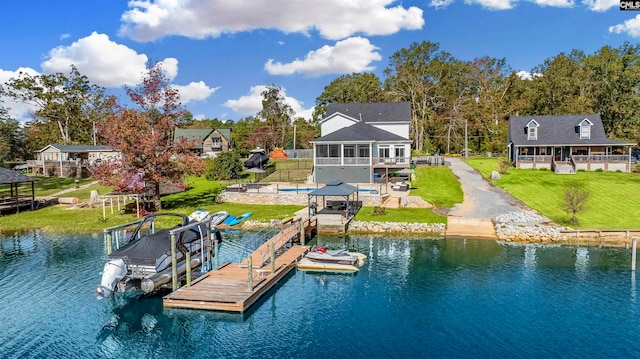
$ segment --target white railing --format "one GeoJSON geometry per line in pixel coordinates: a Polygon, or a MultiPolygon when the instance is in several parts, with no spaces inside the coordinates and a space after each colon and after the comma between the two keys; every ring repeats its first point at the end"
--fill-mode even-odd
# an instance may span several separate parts
{"type": "Polygon", "coordinates": [[[552,156],[550,155],[521,155],[517,157],[520,162],[534,163],[532,162],[541,163],[548,163],[552,161],[552,156]]]}
{"type": "Polygon", "coordinates": [[[572,157],[575,162],[625,162],[629,161],[629,155],[573,155],[572,157]]]}
{"type": "Polygon", "coordinates": [[[406,165],[410,164],[411,158],[409,157],[400,157],[396,158],[392,157],[345,157],[341,158],[337,157],[333,157],[329,158],[325,157],[316,157],[315,165],[368,165],[372,161],[374,165],[394,166],[399,165],[406,165]]]}

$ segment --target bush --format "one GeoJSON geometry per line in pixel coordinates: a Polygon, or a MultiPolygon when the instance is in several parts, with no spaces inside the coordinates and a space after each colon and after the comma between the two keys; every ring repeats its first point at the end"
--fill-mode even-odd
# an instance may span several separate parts
{"type": "Polygon", "coordinates": [[[510,161],[505,159],[503,159],[498,162],[498,172],[501,174],[507,174],[512,165],[510,161]]]}
{"type": "Polygon", "coordinates": [[[595,172],[603,172],[605,171],[601,168],[599,168],[594,171],[595,172]]]}
{"type": "Polygon", "coordinates": [[[225,180],[240,179],[243,171],[243,165],[239,154],[235,151],[221,152],[215,159],[206,159],[205,177],[209,180],[225,180]]]}

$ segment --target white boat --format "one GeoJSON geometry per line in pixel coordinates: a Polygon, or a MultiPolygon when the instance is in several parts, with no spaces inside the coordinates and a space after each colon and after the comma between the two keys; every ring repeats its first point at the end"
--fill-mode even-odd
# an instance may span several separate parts
{"type": "Polygon", "coordinates": [[[361,266],[366,258],[366,255],[354,252],[350,252],[345,249],[337,250],[329,250],[322,246],[318,246],[312,251],[306,254],[304,257],[314,262],[339,264],[356,266],[361,266]]]}
{"type": "Polygon", "coordinates": [[[97,286],[95,291],[98,298],[107,298],[115,292],[122,292],[131,288],[147,293],[171,284],[172,278],[172,267],[170,231],[176,232],[177,251],[176,249],[177,273],[179,277],[185,273],[189,264],[192,271],[199,272],[202,266],[206,269],[211,268],[210,260],[214,257],[213,245],[217,239],[218,246],[222,243],[221,233],[214,226],[224,221],[228,213],[220,212],[210,215],[207,211],[197,210],[188,217],[182,214],[168,213],[151,214],[145,217],[131,234],[127,243],[107,255],[107,262],[104,267],[101,284],[97,286]],[[175,216],[182,222],[170,228],[154,231],[156,219],[175,216]],[[191,257],[190,263],[186,263],[187,250],[191,257]],[[150,230],[149,234],[142,234],[146,230],[150,230]],[[185,227],[184,231],[179,229],[185,227]]]}

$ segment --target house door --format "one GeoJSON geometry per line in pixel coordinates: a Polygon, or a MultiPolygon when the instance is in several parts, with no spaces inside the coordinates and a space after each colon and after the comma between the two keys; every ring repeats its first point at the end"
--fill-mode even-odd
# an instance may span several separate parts
{"type": "Polygon", "coordinates": [[[557,161],[562,161],[562,148],[560,147],[555,147],[554,150],[554,160],[557,161]]]}

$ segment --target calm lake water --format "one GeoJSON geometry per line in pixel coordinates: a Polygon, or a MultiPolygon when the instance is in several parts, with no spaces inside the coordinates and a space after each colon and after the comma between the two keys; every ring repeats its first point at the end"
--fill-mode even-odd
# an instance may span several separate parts
{"type": "MultiPolygon", "coordinates": [[[[160,296],[117,295],[113,300],[99,301],[92,295],[104,263],[102,236],[61,236],[35,233],[0,237],[0,358],[405,358],[428,357],[468,358],[526,358],[559,357],[569,358],[636,357],[640,354],[640,315],[635,278],[630,268],[630,250],[571,247],[517,246],[481,240],[437,239],[411,240],[352,237],[346,239],[322,238],[321,242],[355,249],[368,255],[369,259],[356,275],[294,273],[272,294],[243,315],[171,309],[163,309],[160,296]]],[[[237,248],[223,245],[221,257],[237,261],[237,248]]],[[[243,241],[236,234],[233,241],[243,241]]]]}

